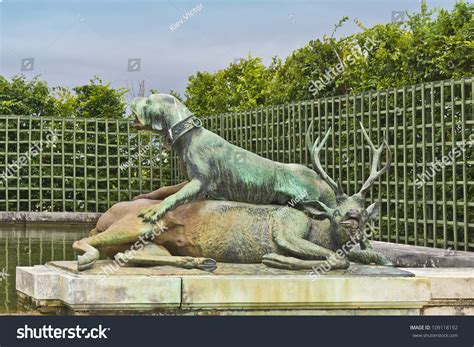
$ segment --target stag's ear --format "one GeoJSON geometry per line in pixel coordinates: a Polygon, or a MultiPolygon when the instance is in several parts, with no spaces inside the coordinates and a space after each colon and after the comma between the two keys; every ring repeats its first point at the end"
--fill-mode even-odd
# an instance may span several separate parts
{"type": "Polygon", "coordinates": [[[371,220],[376,219],[379,213],[380,207],[380,203],[378,202],[371,204],[366,210],[368,216],[370,221],[371,220]]]}

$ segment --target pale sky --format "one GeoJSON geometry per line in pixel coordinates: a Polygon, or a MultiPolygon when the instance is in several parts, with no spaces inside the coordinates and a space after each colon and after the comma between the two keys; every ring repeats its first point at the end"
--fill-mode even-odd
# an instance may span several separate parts
{"type": "MultiPolygon", "coordinates": [[[[71,0],[0,0],[0,74],[9,77],[22,73],[29,78],[39,74],[52,86],[60,85],[70,87],[86,83],[96,74],[116,87],[124,87],[145,79],[147,89],[153,88],[163,92],[173,89],[183,93],[189,76],[199,71],[215,71],[226,66],[237,58],[246,57],[249,53],[262,58],[267,65],[276,54],[283,58],[312,39],[321,38],[324,34],[330,35],[335,24],[346,14],[351,20],[338,32],[338,36],[361,31],[352,21],[355,17],[366,27],[391,21],[392,11],[419,11],[420,2],[416,0],[315,1],[242,1],[108,0],[85,1],[71,0]],[[141,58],[140,71],[128,71],[128,59],[141,58]],[[21,61],[28,58],[34,58],[34,65],[25,64],[24,68],[33,67],[31,71],[21,71],[21,61]],[[169,27],[181,19],[183,23],[173,31],[169,27]],[[195,13],[184,20],[185,13],[196,7],[195,13]]],[[[452,9],[455,0],[428,0],[429,9],[435,6],[452,9]]]]}

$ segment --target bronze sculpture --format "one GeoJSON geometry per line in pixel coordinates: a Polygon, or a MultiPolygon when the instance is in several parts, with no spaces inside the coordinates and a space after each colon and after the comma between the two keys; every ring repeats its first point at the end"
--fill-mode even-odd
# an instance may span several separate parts
{"type": "MultiPolygon", "coordinates": [[[[209,200],[193,200],[205,196],[223,198],[230,195],[244,201],[248,193],[232,195],[233,189],[227,190],[220,194],[220,181],[213,185],[208,181],[226,179],[242,187],[241,182],[258,168],[252,167],[249,173],[235,166],[213,171],[214,166],[209,163],[219,166],[219,159],[205,163],[194,158],[186,167],[191,180],[176,186],[163,188],[132,201],[115,205],[99,221],[97,234],[74,243],[74,249],[86,253],[78,258],[79,270],[90,268],[99,257],[98,247],[105,249],[110,256],[126,257],[131,264],[172,265],[187,268],[197,268],[212,271],[216,266],[216,262],[254,263],[261,262],[269,266],[290,269],[307,269],[319,266],[331,260],[330,269],[348,268],[350,261],[391,265],[383,255],[374,252],[363,232],[368,221],[376,215],[378,209],[375,203],[365,209],[365,194],[375,180],[387,171],[390,165],[390,151],[387,144],[389,159],[381,170],[376,170],[384,144],[376,149],[361,124],[363,134],[373,152],[371,174],[358,193],[348,197],[324,171],[319,161],[319,152],[327,140],[330,130],[326,134],[321,142],[317,139],[311,149],[313,165],[323,180],[313,173],[309,174],[299,166],[275,163],[252,154],[252,162],[263,163],[265,170],[275,170],[287,179],[289,175],[284,169],[294,169],[305,178],[312,178],[314,186],[301,203],[292,208],[281,207],[291,196],[280,195],[289,188],[280,186],[276,194],[258,177],[246,188],[262,188],[260,197],[249,198],[249,202],[209,200]],[[361,251],[348,250],[341,254],[340,250],[351,239],[361,244],[361,251]],[[210,183],[209,188],[190,196],[190,191],[203,185],[197,181],[210,183]],[[236,169],[238,178],[229,177],[228,171],[236,169]],[[269,205],[266,199],[274,199],[282,205],[269,205]],[[141,243],[140,249],[131,253],[130,248],[141,243]],[[162,214],[157,225],[153,217],[162,214]],[[128,250],[128,254],[121,253],[128,250]]],[[[189,152],[184,148],[194,141],[198,142],[197,154],[203,156],[198,143],[204,142],[204,147],[222,151],[222,147],[230,146],[227,151],[243,151],[220,138],[216,139],[199,128],[195,131],[195,126],[184,126],[185,133],[194,132],[182,145],[181,156],[186,160],[190,158],[189,152]],[[211,142],[201,140],[203,136],[211,136],[211,142]]],[[[141,126],[162,132],[166,129],[171,129],[171,135],[167,135],[169,144],[178,143],[180,136],[173,136],[175,128],[166,117],[159,121],[152,117],[161,111],[150,111],[144,106],[135,106],[134,111],[141,126]]],[[[176,107],[187,125],[191,117],[180,105],[176,107]]],[[[166,108],[173,99],[165,99],[166,108]]],[[[175,134],[184,134],[181,129],[175,134]]],[[[293,188],[301,186],[288,184],[293,188]]],[[[228,158],[228,152],[223,157],[228,158]]]]}

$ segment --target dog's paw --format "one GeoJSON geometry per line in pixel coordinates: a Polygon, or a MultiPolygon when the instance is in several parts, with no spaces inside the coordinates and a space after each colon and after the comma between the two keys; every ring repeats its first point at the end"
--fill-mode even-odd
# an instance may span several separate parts
{"type": "Polygon", "coordinates": [[[139,216],[140,217],[146,222],[154,224],[158,221],[161,216],[160,215],[159,211],[152,207],[148,208],[146,208],[140,211],[139,216]]]}

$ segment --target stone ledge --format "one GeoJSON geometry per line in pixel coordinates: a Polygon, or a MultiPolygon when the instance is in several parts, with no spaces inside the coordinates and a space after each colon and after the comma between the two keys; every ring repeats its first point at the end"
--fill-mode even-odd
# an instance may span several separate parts
{"type": "Polygon", "coordinates": [[[0,223],[12,223],[16,224],[20,223],[25,224],[39,224],[37,223],[45,224],[52,223],[75,224],[95,224],[101,215],[101,213],[77,212],[0,212],[0,223]]]}
{"type": "Polygon", "coordinates": [[[409,245],[375,241],[371,241],[371,244],[375,250],[383,254],[395,264],[395,266],[404,267],[444,268],[463,268],[474,267],[474,252],[458,251],[427,247],[409,245]]]}
{"type": "Polygon", "coordinates": [[[431,286],[431,294],[432,300],[448,300],[452,299],[457,300],[459,299],[474,300],[474,268],[405,268],[404,270],[413,273],[416,277],[423,278],[429,278],[431,286]]]}
{"type": "Polygon", "coordinates": [[[351,271],[335,272],[313,279],[309,275],[308,271],[292,271],[272,269],[260,264],[243,265],[239,264],[219,264],[215,273],[210,274],[204,271],[179,269],[167,266],[146,268],[123,267],[111,276],[99,276],[101,269],[110,265],[111,261],[100,261],[94,269],[78,273],[75,262],[59,261],[40,266],[17,268],[17,291],[41,313],[59,313],[61,308],[72,314],[106,314],[129,313],[197,315],[235,314],[310,314],[368,315],[471,314],[474,306],[474,269],[409,269],[405,272],[397,269],[385,268],[385,274],[381,276],[374,274],[380,267],[368,266],[351,266],[351,271]]]}

